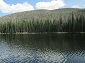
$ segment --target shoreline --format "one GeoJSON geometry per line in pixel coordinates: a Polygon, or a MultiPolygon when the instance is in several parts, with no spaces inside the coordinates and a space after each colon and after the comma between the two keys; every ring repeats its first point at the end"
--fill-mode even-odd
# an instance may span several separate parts
{"type": "Polygon", "coordinates": [[[79,33],[80,34],[84,34],[85,32],[46,32],[34,33],[29,33],[25,32],[21,33],[17,32],[18,33],[0,33],[1,34],[53,34],[51,33],[56,34],[68,34],[66,33],[70,34],[74,33],[73,34],[79,33]]]}

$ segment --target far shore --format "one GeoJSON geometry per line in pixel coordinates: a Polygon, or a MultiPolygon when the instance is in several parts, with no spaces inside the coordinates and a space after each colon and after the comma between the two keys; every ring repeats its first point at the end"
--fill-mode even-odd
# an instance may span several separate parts
{"type": "Polygon", "coordinates": [[[51,33],[62,34],[73,33],[81,33],[79,34],[85,33],[85,32],[41,32],[33,33],[35,32],[31,33],[23,32],[22,33],[18,32],[16,33],[0,33],[1,34],[53,34],[51,33]]]}

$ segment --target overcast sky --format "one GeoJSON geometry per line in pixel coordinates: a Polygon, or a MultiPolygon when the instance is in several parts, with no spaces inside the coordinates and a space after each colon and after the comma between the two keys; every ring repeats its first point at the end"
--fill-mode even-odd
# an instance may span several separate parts
{"type": "Polygon", "coordinates": [[[0,16],[2,16],[12,13],[25,11],[29,11],[39,9],[46,9],[50,10],[62,8],[85,8],[85,0],[0,0],[0,16]]]}

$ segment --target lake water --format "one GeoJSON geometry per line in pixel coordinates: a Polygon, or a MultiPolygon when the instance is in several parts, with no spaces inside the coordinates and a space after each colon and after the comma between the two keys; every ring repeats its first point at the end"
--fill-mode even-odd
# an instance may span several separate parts
{"type": "Polygon", "coordinates": [[[0,63],[85,63],[85,34],[28,34],[28,35],[26,34],[22,35],[24,34],[20,35],[19,34],[15,35],[10,35],[12,34],[6,35],[7,34],[3,35],[0,35],[0,63]]]}

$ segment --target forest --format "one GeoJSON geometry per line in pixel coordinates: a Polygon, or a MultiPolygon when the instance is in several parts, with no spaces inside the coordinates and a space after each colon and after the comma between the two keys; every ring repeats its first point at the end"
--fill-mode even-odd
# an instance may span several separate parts
{"type": "Polygon", "coordinates": [[[70,17],[69,15],[65,22],[64,17],[63,18],[61,14],[61,17],[60,15],[58,19],[53,19],[55,18],[51,19],[47,18],[47,19],[40,18],[40,19],[31,18],[31,20],[25,19],[21,19],[20,21],[18,20],[14,21],[8,20],[10,21],[4,22],[4,21],[0,23],[0,33],[18,33],[16,32],[21,33],[25,32],[30,33],[36,33],[51,32],[65,32],[72,33],[81,32],[85,32],[85,18],[83,13],[82,13],[79,15],[78,16],[73,13],[75,12],[71,12],[70,15],[70,17]]]}

